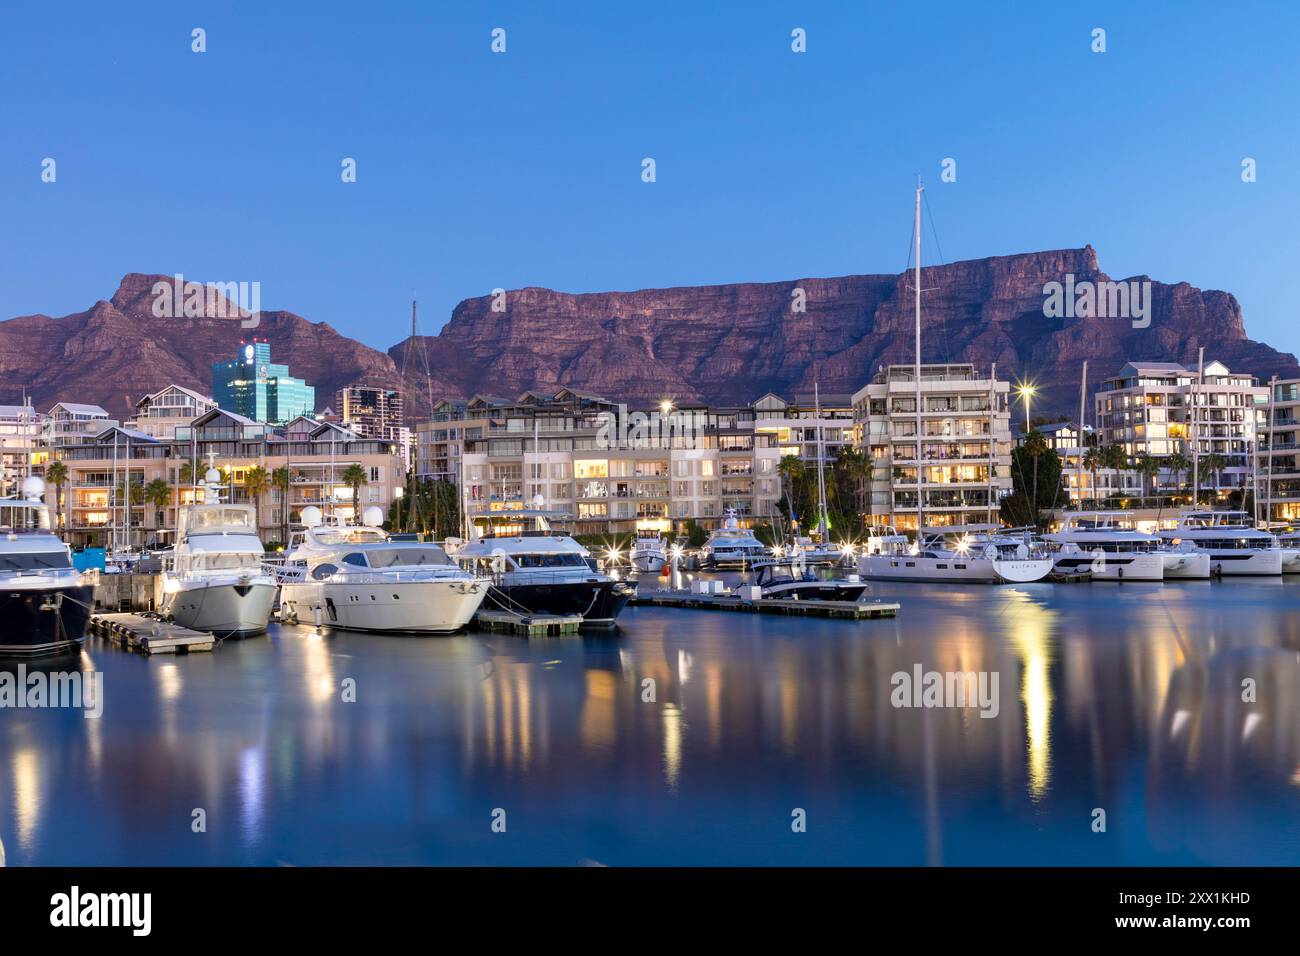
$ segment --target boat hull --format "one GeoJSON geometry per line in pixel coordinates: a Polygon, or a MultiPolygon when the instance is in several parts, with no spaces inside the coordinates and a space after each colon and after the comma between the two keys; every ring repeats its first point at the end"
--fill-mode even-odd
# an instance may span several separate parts
{"type": "Polygon", "coordinates": [[[1073,553],[1057,555],[1054,560],[1054,571],[1063,574],[1073,574],[1089,572],[1093,581],[1138,581],[1155,582],[1164,580],[1166,562],[1164,555],[1155,552],[1145,553],[1120,553],[1104,552],[1092,553],[1082,549],[1073,553]]]}
{"type": "Polygon", "coordinates": [[[1212,572],[1224,576],[1277,576],[1282,574],[1282,551],[1278,549],[1249,550],[1245,549],[1227,549],[1221,550],[1207,549],[1212,572]]]}
{"type": "Polygon", "coordinates": [[[83,641],[93,599],[93,587],[89,584],[60,587],[11,587],[0,589],[0,658],[28,658],[58,655],[76,650],[83,641]]]}
{"type": "Polygon", "coordinates": [[[634,593],[631,587],[622,582],[608,581],[586,581],[580,582],[512,584],[504,583],[494,586],[494,593],[487,606],[503,610],[513,610],[540,614],[563,615],[582,615],[584,625],[603,627],[611,627],[634,593]]]}
{"type": "Polygon", "coordinates": [[[1300,574],[1300,549],[1294,548],[1282,548],[1282,574],[1300,574]]]}
{"type": "Polygon", "coordinates": [[[1208,580],[1211,576],[1211,565],[1210,554],[1203,552],[1175,552],[1163,552],[1165,580],[1208,580]]]}
{"type": "Polygon", "coordinates": [[[789,584],[771,586],[763,589],[763,598],[768,599],[788,599],[857,602],[866,591],[868,586],[864,583],[840,582],[831,582],[800,582],[789,584]]]}
{"type": "Polygon", "coordinates": [[[281,590],[281,618],[303,624],[320,624],[334,629],[387,634],[449,634],[459,630],[468,624],[488,593],[488,585],[480,581],[401,581],[397,582],[353,583],[309,582],[283,584],[281,590]]]}
{"type": "Polygon", "coordinates": [[[251,636],[265,632],[275,602],[277,587],[273,583],[260,582],[246,584],[226,583],[186,587],[170,595],[163,608],[178,625],[200,631],[209,632],[219,637],[234,636],[251,636]]]}
{"type": "Polygon", "coordinates": [[[658,573],[666,563],[663,553],[636,553],[632,559],[633,566],[641,573],[658,573]]]}
{"type": "Polygon", "coordinates": [[[867,555],[859,558],[858,569],[860,576],[872,579],[937,583],[964,583],[995,584],[1001,582],[993,563],[984,559],[956,559],[949,557],[938,558],[904,555],[867,555]]]}

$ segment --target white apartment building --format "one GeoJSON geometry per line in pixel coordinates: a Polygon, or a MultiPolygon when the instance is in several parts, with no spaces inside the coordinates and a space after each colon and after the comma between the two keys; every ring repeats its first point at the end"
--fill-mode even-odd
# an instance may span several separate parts
{"type": "MultiPolygon", "coordinates": [[[[1198,477],[1201,488],[1244,489],[1252,473],[1256,439],[1269,397],[1269,387],[1256,385],[1253,376],[1233,373],[1219,361],[1207,362],[1202,375],[1177,363],[1129,362],[1113,377],[1103,382],[1094,396],[1097,426],[1103,443],[1121,445],[1133,461],[1144,454],[1160,459],[1178,453],[1191,460],[1195,451],[1201,461],[1214,454],[1225,464],[1215,475],[1200,467],[1198,477]]],[[[1173,487],[1191,482],[1190,471],[1179,476],[1164,468],[1156,480],[1159,487],[1173,487]]]]}
{"type": "Polygon", "coordinates": [[[76,444],[89,439],[105,429],[118,424],[102,407],[95,405],[61,402],[51,407],[44,417],[42,431],[42,442],[46,447],[54,448],[69,444],[76,444]]]}
{"type": "Polygon", "coordinates": [[[200,416],[216,408],[217,404],[214,400],[182,386],[173,384],[138,401],[135,407],[135,418],[127,424],[135,430],[155,438],[170,440],[175,437],[176,429],[188,425],[200,416]]]}
{"type": "Polygon", "coordinates": [[[1287,379],[1272,383],[1261,434],[1258,484],[1261,503],[1261,518],[1271,526],[1294,526],[1300,523],[1300,418],[1300,379],[1287,379]]]}
{"type": "Polygon", "coordinates": [[[996,521],[1001,500],[1012,490],[1009,383],[977,372],[971,364],[921,365],[921,462],[917,461],[917,415],[915,366],[894,365],[881,370],[873,382],[852,395],[857,443],[870,451],[874,466],[869,522],[911,530],[917,527],[919,493],[925,527],[996,521]]]}
{"type": "Polygon", "coordinates": [[[38,448],[42,425],[33,405],[0,405],[0,497],[16,495],[20,491],[23,478],[32,471],[40,455],[38,448]]]}

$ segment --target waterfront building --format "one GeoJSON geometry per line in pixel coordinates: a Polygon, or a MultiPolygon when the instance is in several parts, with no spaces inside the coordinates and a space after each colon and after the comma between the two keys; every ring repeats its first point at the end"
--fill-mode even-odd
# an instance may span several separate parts
{"type": "Polygon", "coordinates": [[[467,515],[529,506],[540,497],[547,508],[574,514],[579,533],[646,530],[683,534],[691,520],[706,528],[717,527],[726,508],[734,508],[745,525],[774,518],[780,491],[777,468],[783,437],[790,448],[805,448],[802,421],[792,432],[780,399],[773,397],[762,407],[716,408],[697,403],[663,403],[657,408],[632,410],[591,393],[563,388],[552,394],[526,392],[514,399],[479,394],[466,401],[444,400],[434,404],[432,420],[417,425],[417,474],[422,478],[448,480],[460,486],[467,515]]]}
{"type": "Polygon", "coordinates": [[[921,462],[917,461],[917,416],[915,366],[895,365],[882,369],[871,383],[852,395],[857,445],[870,453],[874,465],[871,495],[871,523],[915,530],[919,494],[927,527],[996,521],[1001,501],[1012,489],[1009,383],[979,372],[969,363],[921,365],[921,462]]]}
{"type": "Polygon", "coordinates": [[[174,438],[176,429],[188,424],[201,415],[218,407],[214,400],[188,388],[173,384],[138,401],[135,406],[135,418],[127,424],[136,430],[153,437],[163,439],[174,438]]]}
{"type": "Polygon", "coordinates": [[[264,541],[283,541],[286,520],[293,531],[299,528],[301,509],[314,504],[326,512],[352,517],[353,489],[343,481],[350,465],[359,465],[367,480],[358,489],[360,509],[378,505],[386,515],[403,477],[400,452],[392,443],[363,437],[337,423],[323,423],[304,415],[280,427],[254,421],[231,410],[212,408],[164,438],[114,425],[79,443],[63,445],[53,454],[64,461],[70,475],[65,495],[69,541],[75,545],[169,544],[176,525],[178,509],[195,501],[192,473],[201,477],[210,466],[221,471],[229,500],[257,505],[259,532],[264,541]],[[246,487],[250,471],[259,466],[270,476],[279,468],[289,469],[288,495],[273,485],[254,498],[246,487]],[[159,478],[169,489],[165,505],[145,500],[138,492],[127,507],[124,495],[112,493],[127,479],[142,489],[159,478]]]}
{"type": "Polygon", "coordinates": [[[1300,378],[1273,381],[1261,428],[1258,488],[1262,506],[1262,517],[1272,526],[1294,526],[1300,524],[1300,412],[1300,378]]]}
{"type": "Polygon", "coordinates": [[[398,441],[404,424],[403,397],[400,391],[383,387],[357,383],[339,389],[335,397],[335,406],[341,421],[362,437],[398,441]]]}
{"type": "Polygon", "coordinates": [[[108,412],[100,406],[67,402],[58,402],[43,416],[41,442],[48,448],[57,448],[69,444],[75,444],[90,438],[106,428],[118,424],[116,420],[110,418],[108,412]]]}
{"type": "Polygon", "coordinates": [[[299,415],[312,414],[315,409],[315,390],[303,380],[290,375],[288,365],[272,363],[270,342],[255,339],[241,343],[236,358],[228,362],[214,363],[212,367],[213,397],[218,406],[258,422],[284,424],[299,415]]]}
{"type": "Polygon", "coordinates": [[[0,497],[16,495],[20,489],[23,478],[39,469],[39,459],[42,453],[39,447],[42,425],[40,418],[34,407],[29,405],[0,405],[0,497]]]}
{"type": "MultiPolygon", "coordinates": [[[[1256,439],[1268,400],[1269,387],[1257,385],[1252,375],[1233,373],[1219,361],[1206,362],[1202,375],[1177,363],[1129,362],[1114,376],[1102,382],[1094,397],[1097,425],[1103,444],[1119,444],[1134,463],[1144,454],[1161,460],[1175,454],[1223,465],[1211,472],[1199,467],[1198,482],[1201,488],[1244,489],[1253,473],[1256,439]]],[[[1164,467],[1156,479],[1157,487],[1176,488],[1191,481],[1191,468],[1178,474],[1164,467]]]]}

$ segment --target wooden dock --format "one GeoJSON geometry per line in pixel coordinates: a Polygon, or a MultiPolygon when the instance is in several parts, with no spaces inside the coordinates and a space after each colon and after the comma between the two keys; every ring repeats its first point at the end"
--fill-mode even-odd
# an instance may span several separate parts
{"type": "Polygon", "coordinates": [[[481,609],[475,614],[474,625],[487,630],[513,633],[531,637],[556,636],[576,634],[583,622],[582,615],[558,615],[536,614],[504,610],[487,610],[481,609]]]}
{"type": "Polygon", "coordinates": [[[132,613],[98,613],[91,616],[89,623],[90,631],[126,649],[137,650],[148,655],[159,654],[186,654],[194,652],[213,651],[216,639],[211,633],[196,631],[174,624],[132,613]]]}
{"type": "Polygon", "coordinates": [[[700,594],[681,591],[652,591],[638,594],[631,599],[633,605],[751,612],[811,616],[857,620],[895,617],[901,607],[897,602],[862,602],[761,598],[753,600],[733,595],[718,595],[700,594]]]}

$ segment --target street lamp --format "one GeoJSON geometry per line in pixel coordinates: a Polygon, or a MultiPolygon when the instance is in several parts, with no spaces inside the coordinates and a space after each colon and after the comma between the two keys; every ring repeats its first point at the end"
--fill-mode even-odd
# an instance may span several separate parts
{"type": "Polygon", "coordinates": [[[1028,436],[1030,429],[1030,408],[1031,400],[1036,393],[1037,389],[1036,385],[1027,382],[1023,382],[1017,386],[1017,392],[1024,404],[1025,410],[1025,435],[1028,436]]]}

